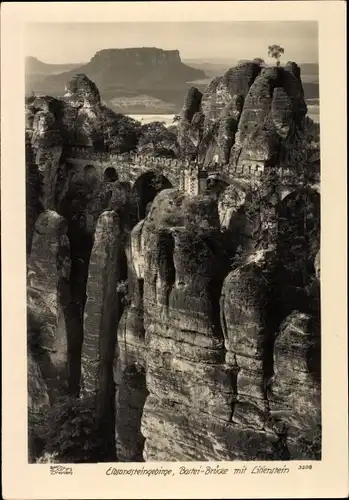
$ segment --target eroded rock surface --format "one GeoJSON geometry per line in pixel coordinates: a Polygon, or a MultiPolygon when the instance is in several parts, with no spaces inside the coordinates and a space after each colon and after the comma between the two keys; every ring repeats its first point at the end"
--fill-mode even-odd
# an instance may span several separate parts
{"type": "MultiPolygon", "coordinates": [[[[309,453],[317,457],[320,420],[318,383],[314,377],[301,395],[298,384],[301,377],[288,381],[284,366],[288,364],[286,351],[294,353],[294,339],[284,333],[287,319],[282,324],[275,313],[274,297],[277,291],[273,288],[279,255],[277,248],[279,217],[273,196],[266,191],[261,201],[252,207],[245,206],[246,222],[234,227],[246,235],[241,241],[245,248],[242,254],[243,262],[222,281],[227,272],[222,254],[211,246],[212,253],[201,252],[218,223],[216,219],[204,219],[205,200],[184,200],[181,210],[177,212],[177,226],[171,225],[171,230],[156,231],[146,219],[143,225],[145,250],[144,299],[145,336],[147,348],[146,369],[146,381],[149,392],[143,411],[141,430],[145,438],[144,460],[205,460],[266,459],[304,456],[309,453]],[[278,405],[287,404],[287,391],[286,387],[304,399],[289,399],[292,418],[275,410],[275,393],[279,395],[278,405]],[[317,441],[310,445],[308,421],[316,424],[317,441]],[[196,220],[196,229],[189,224],[196,218],[197,206],[201,206],[200,217],[202,224],[201,230],[196,220]],[[194,414],[200,414],[200,437],[197,433],[194,414]],[[287,428],[287,444],[285,447],[283,431],[287,428]],[[307,392],[314,395],[305,400],[303,395],[307,392]],[[279,347],[282,338],[288,347],[279,347]],[[212,296],[212,290],[217,291],[218,297],[212,296]],[[278,376],[282,379],[280,390],[278,376]],[[212,287],[213,275],[216,281],[212,287]]],[[[312,359],[316,357],[319,348],[312,333],[297,340],[299,352],[313,352],[312,359]]],[[[164,193],[155,200],[149,216],[159,221],[157,212],[170,192],[164,193]]],[[[315,318],[308,315],[309,323],[313,323],[315,318]]],[[[219,238],[217,234],[213,238],[217,245],[219,238]]]]}
{"type": "Polygon", "coordinates": [[[70,258],[69,241],[67,237],[67,221],[55,212],[47,210],[38,217],[36,222],[31,252],[28,265],[28,333],[30,340],[30,345],[35,345],[38,351],[39,364],[45,381],[47,385],[51,402],[55,401],[58,396],[68,392],[69,388],[68,338],[66,308],[69,298],[70,258]]]}
{"type": "Polygon", "coordinates": [[[321,395],[320,382],[321,360],[320,338],[319,331],[315,328],[312,316],[295,311],[285,319],[275,340],[274,353],[274,377],[269,396],[270,400],[270,407],[276,420],[276,425],[280,425],[280,421],[286,426],[288,451],[293,459],[321,459],[321,414],[319,410],[321,406],[321,395]]]}
{"type": "Polygon", "coordinates": [[[193,99],[199,93],[196,88],[191,88],[183,108],[178,130],[179,143],[183,155],[191,159],[198,158],[205,166],[213,163],[224,164],[230,163],[234,169],[247,164],[261,164],[280,161],[279,157],[286,147],[284,143],[287,138],[287,150],[291,147],[291,143],[296,133],[302,131],[302,124],[307,111],[299,68],[296,63],[289,62],[283,67],[263,68],[259,62],[244,62],[230,69],[221,77],[216,77],[208,86],[200,99],[193,99]],[[199,126],[193,123],[194,112],[200,115],[199,126]]]}
{"type": "MultiPolygon", "coordinates": [[[[218,313],[219,292],[225,270],[224,262],[227,258],[220,242],[218,209],[212,206],[212,200],[203,198],[181,199],[175,191],[168,191],[158,195],[144,224],[145,238],[144,311],[147,349],[146,376],[147,387],[150,393],[146,400],[142,418],[142,432],[146,439],[144,454],[145,460],[154,460],[167,454],[170,460],[192,460],[194,443],[188,436],[194,431],[188,419],[194,409],[213,423],[215,417],[228,419],[231,411],[231,401],[230,372],[222,364],[224,360],[224,348],[218,313]],[[169,198],[167,213],[162,210],[167,196],[169,198]]],[[[204,454],[205,431],[200,441],[196,443],[197,455],[204,454]]],[[[216,445],[212,442],[206,449],[207,454],[216,445]]]]}
{"type": "Polygon", "coordinates": [[[63,99],[44,97],[28,100],[26,119],[27,172],[28,335],[29,353],[29,413],[32,417],[62,396],[94,394],[98,415],[120,461],[253,460],[319,459],[321,447],[320,320],[320,200],[315,181],[316,167],[310,162],[309,172],[293,169],[298,155],[287,154],[298,147],[306,111],[299,67],[293,62],[283,67],[265,68],[258,61],[239,64],[211,82],[203,94],[191,87],[181,113],[177,139],[160,124],[142,127],[103,106],[97,86],[81,73],[68,82],[63,99]],[[189,160],[196,160],[211,172],[205,190],[185,192],[171,186],[181,185],[177,178],[189,165],[189,160]],[[136,151],[141,154],[128,171],[121,153],[111,164],[105,164],[106,153],[136,151]],[[157,169],[162,161],[171,168],[172,155],[182,155],[183,161],[174,164],[169,180],[157,169]],[[74,157],[74,145],[85,151],[81,157],[74,157]],[[148,156],[164,155],[152,165],[148,156]],[[279,174],[280,167],[286,169],[288,177],[279,174]],[[143,174],[138,180],[133,167],[143,174]]]}
{"type": "Polygon", "coordinates": [[[82,361],[84,377],[84,391],[89,392],[101,391],[101,387],[108,383],[111,365],[110,356],[112,361],[116,340],[116,329],[118,309],[117,284],[120,273],[121,233],[119,216],[113,211],[106,211],[99,217],[94,238],[94,243],[90,259],[87,286],[87,299],[85,307],[84,336],[82,355],[82,361]]]}

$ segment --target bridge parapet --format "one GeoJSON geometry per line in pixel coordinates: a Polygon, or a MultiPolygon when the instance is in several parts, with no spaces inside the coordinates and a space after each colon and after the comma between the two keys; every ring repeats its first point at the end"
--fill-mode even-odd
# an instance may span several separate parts
{"type": "Polygon", "coordinates": [[[137,178],[143,174],[150,172],[164,175],[171,183],[175,187],[179,187],[181,183],[181,178],[189,168],[187,164],[181,160],[169,158],[155,158],[142,156],[101,153],[96,153],[84,151],[80,154],[70,154],[65,159],[66,163],[72,165],[76,173],[82,173],[87,168],[95,167],[97,175],[102,179],[107,169],[114,168],[120,181],[134,183],[137,178]]]}
{"type": "MultiPolygon", "coordinates": [[[[150,171],[161,174],[168,178],[172,185],[181,189],[187,190],[185,186],[198,183],[202,173],[206,173],[207,176],[218,178],[228,183],[238,180],[246,182],[261,182],[265,174],[265,168],[262,162],[245,161],[236,166],[229,164],[209,164],[204,170],[197,162],[181,159],[143,156],[135,153],[117,154],[103,152],[99,153],[80,148],[72,148],[66,161],[75,166],[78,171],[83,171],[86,166],[94,166],[102,179],[107,168],[115,168],[120,180],[133,183],[141,175],[150,171]]],[[[299,183],[301,172],[297,175],[296,169],[282,166],[276,170],[281,184],[291,189],[295,188],[299,183]]],[[[320,175],[314,169],[311,184],[317,185],[320,181],[320,175]]]]}
{"type": "Polygon", "coordinates": [[[162,166],[188,168],[191,164],[188,160],[162,157],[152,157],[138,154],[134,152],[119,154],[121,153],[99,152],[92,151],[86,148],[79,148],[75,147],[70,149],[67,155],[70,159],[81,160],[86,160],[91,163],[95,162],[106,163],[113,163],[117,162],[126,163],[134,165],[155,166],[162,166]]]}

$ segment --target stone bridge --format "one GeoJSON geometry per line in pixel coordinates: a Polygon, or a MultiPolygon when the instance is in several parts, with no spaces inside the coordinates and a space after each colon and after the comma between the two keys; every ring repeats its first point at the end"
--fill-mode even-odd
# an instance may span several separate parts
{"type": "Polygon", "coordinates": [[[160,175],[164,176],[173,187],[180,187],[180,179],[186,169],[190,168],[190,163],[180,160],[169,158],[152,158],[126,154],[128,155],[117,154],[80,152],[78,153],[69,155],[65,160],[68,165],[72,165],[77,173],[81,173],[94,170],[101,180],[118,180],[121,182],[128,182],[133,186],[136,181],[144,174],[152,174],[156,176],[160,175]]]}
{"type": "MultiPolygon", "coordinates": [[[[93,173],[98,176],[100,180],[126,182],[132,187],[136,184],[151,183],[155,179],[160,180],[163,189],[172,187],[180,189],[188,190],[188,186],[193,186],[193,183],[198,182],[199,167],[197,163],[184,160],[169,158],[156,158],[146,157],[135,154],[121,154],[99,153],[79,149],[72,152],[65,160],[67,164],[72,166],[77,174],[93,173]]],[[[228,185],[235,184],[242,188],[246,188],[253,183],[259,183],[263,179],[264,171],[264,162],[253,162],[249,161],[236,167],[229,165],[214,165],[205,167],[208,179],[216,179],[228,185]]],[[[279,167],[281,200],[299,187],[297,176],[292,169],[279,167]]],[[[318,178],[310,187],[320,193],[320,182],[318,178]]]]}

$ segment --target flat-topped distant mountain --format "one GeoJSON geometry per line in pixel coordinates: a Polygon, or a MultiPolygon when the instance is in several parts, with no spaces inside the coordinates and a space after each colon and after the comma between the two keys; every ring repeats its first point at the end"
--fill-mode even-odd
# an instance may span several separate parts
{"type": "Polygon", "coordinates": [[[119,49],[106,49],[98,51],[89,62],[78,67],[71,68],[58,74],[48,74],[44,78],[28,79],[26,88],[27,92],[43,93],[55,96],[63,95],[66,82],[78,73],[83,73],[96,83],[101,93],[102,98],[108,103],[122,111],[129,111],[128,106],[133,112],[142,111],[142,106],[135,105],[135,97],[142,95],[147,96],[149,108],[149,99],[154,98],[154,107],[158,109],[158,100],[162,102],[160,113],[167,109],[172,113],[174,108],[180,108],[191,81],[206,78],[205,72],[200,69],[194,68],[182,63],[178,50],[166,50],[150,47],[119,49]],[[130,106],[125,105],[127,98],[131,99],[130,106]],[[120,97],[120,106],[117,102],[120,97]]]}

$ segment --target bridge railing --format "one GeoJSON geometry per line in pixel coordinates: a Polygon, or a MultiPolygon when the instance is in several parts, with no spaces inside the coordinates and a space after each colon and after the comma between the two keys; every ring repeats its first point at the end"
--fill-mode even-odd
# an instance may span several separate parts
{"type": "Polygon", "coordinates": [[[173,158],[159,157],[152,157],[138,154],[134,152],[119,154],[121,153],[98,152],[92,151],[88,149],[72,147],[67,152],[67,157],[74,159],[85,159],[90,162],[111,163],[121,163],[147,166],[162,167],[179,167],[186,168],[190,167],[191,163],[189,160],[185,160],[173,158]]]}
{"type": "MultiPolygon", "coordinates": [[[[82,160],[86,160],[86,165],[93,162],[111,165],[115,164],[130,165],[138,165],[145,168],[167,168],[175,170],[179,172],[188,171],[195,174],[195,171],[206,171],[208,175],[221,175],[227,178],[240,178],[261,180],[264,176],[265,170],[264,166],[262,162],[251,162],[247,161],[236,166],[229,164],[213,162],[203,167],[196,161],[192,161],[181,159],[158,157],[152,157],[140,155],[135,152],[121,154],[104,152],[95,152],[87,149],[73,147],[68,153],[69,159],[80,164],[82,160]]],[[[297,180],[297,168],[278,167],[277,170],[281,181],[289,182],[297,180]]],[[[319,182],[320,177],[319,173],[314,172],[314,181],[319,182]]]]}

